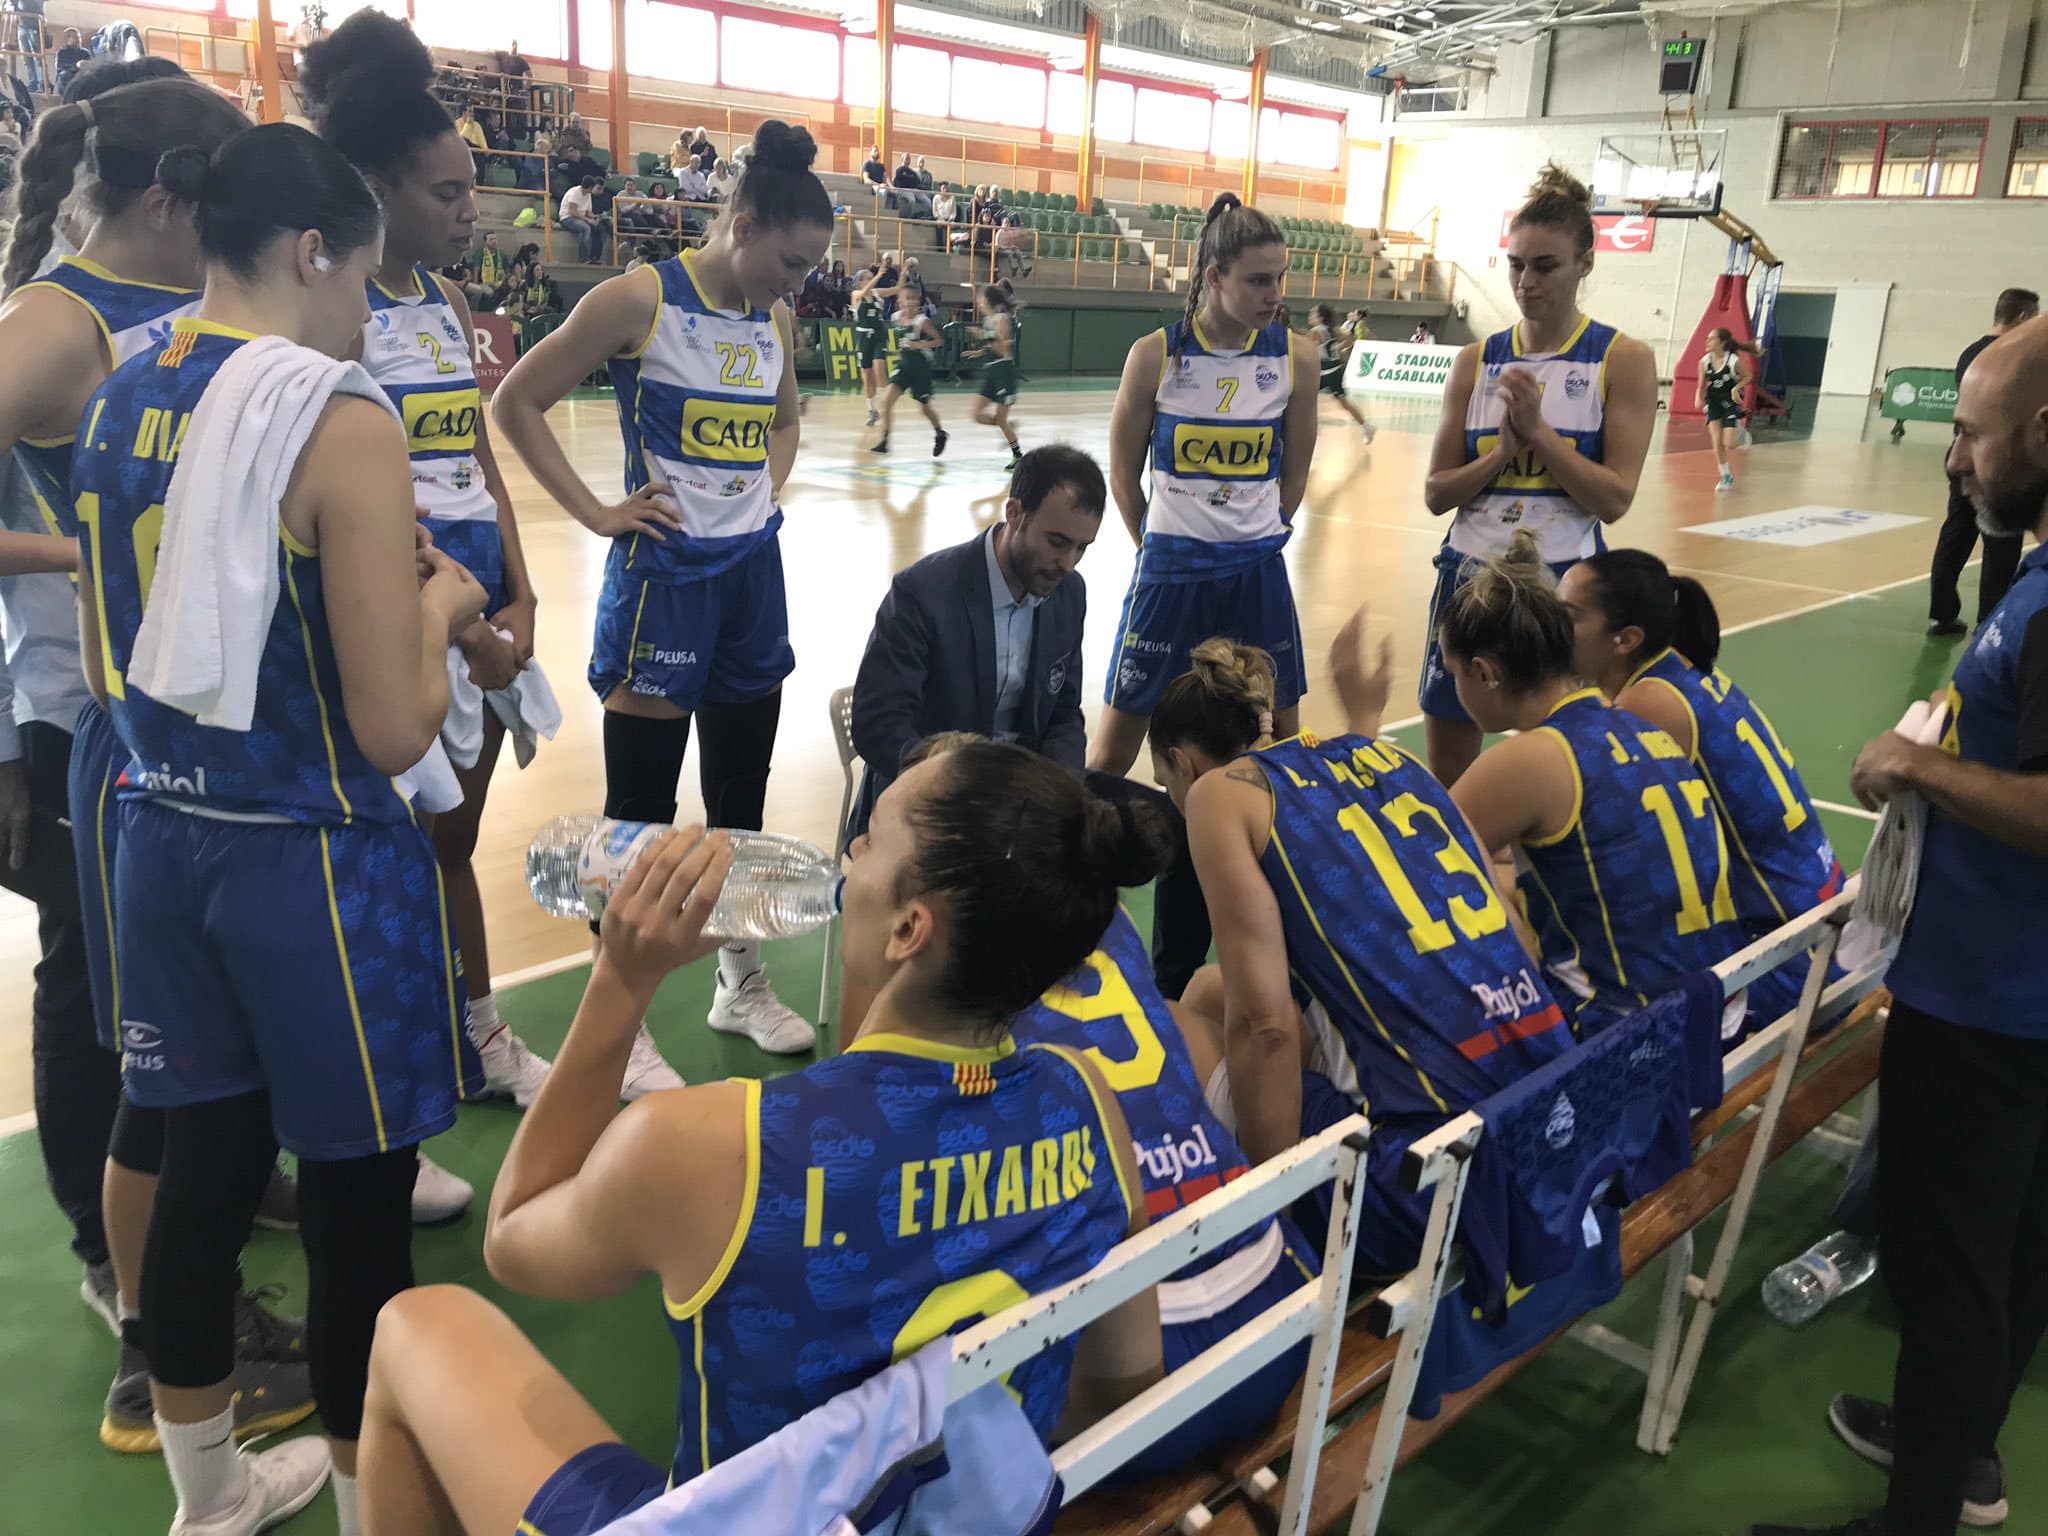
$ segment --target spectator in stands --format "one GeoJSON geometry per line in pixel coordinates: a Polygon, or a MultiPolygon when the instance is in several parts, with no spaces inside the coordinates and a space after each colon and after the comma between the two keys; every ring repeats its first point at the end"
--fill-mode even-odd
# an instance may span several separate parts
{"type": "Polygon", "coordinates": [[[553,153],[553,140],[546,132],[535,135],[531,153],[521,155],[517,162],[521,187],[528,190],[540,190],[547,176],[553,153]]]}
{"type": "Polygon", "coordinates": [[[949,249],[952,236],[951,226],[959,217],[958,202],[948,183],[939,182],[933,197],[931,212],[932,218],[942,226],[937,232],[936,241],[937,248],[942,252],[949,249]]]}
{"type": "Polygon", "coordinates": [[[580,114],[572,111],[555,134],[557,152],[565,155],[578,156],[586,155],[592,146],[592,140],[584,120],[580,114]]]}
{"type": "MultiPolygon", "coordinates": [[[[2048,1005],[2030,955],[2048,918],[2048,544],[2021,560],[2016,580],[1963,655],[1945,692],[1950,717],[1943,746],[1923,746],[1889,731],[1864,746],[1851,771],[1853,792],[1871,810],[1910,790],[1929,806],[1912,912],[1886,980],[1893,993],[1879,1077],[1880,1252],[1900,1326],[1893,1404],[1839,1395],[1828,1410],[1831,1427],[1861,1456],[1891,1470],[1884,1510],[1831,1529],[1834,1536],[1948,1536],[1958,1525],[1995,1526],[2007,1516],[2005,1477],[1996,1443],[2048,1323],[2048,1005]]],[[[1973,503],[1981,530],[1998,538],[2048,537],[2048,322],[2035,319],[2000,337],[1974,359],[1960,384],[1948,465],[1973,503]]],[[[1752,1525],[1752,1536],[1822,1536],[1817,1527],[1752,1525]]]]}
{"type": "Polygon", "coordinates": [[[596,176],[586,176],[564,194],[559,205],[558,225],[574,236],[577,242],[579,260],[586,264],[594,262],[608,240],[609,230],[602,226],[595,209],[594,197],[601,189],[601,184],[596,176]]]}
{"type": "Polygon", "coordinates": [[[913,216],[929,216],[930,200],[923,194],[922,187],[910,154],[905,153],[899,166],[893,175],[892,184],[902,195],[900,203],[903,210],[913,216]]]}
{"type": "Polygon", "coordinates": [[[706,130],[702,125],[694,130],[689,148],[692,155],[702,162],[706,156],[715,156],[715,148],[710,141],[706,130]]]}
{"type": "Polygon", "coordinates": [[[844,318],[849,308],[852,288],[852,283],[843,260],[834,260],[831,264],[831,271],[828,288],[831,305],[830,314],[832,318],[844,318]]]}
{"type": "Polygon", "coordinates": [[[929,193],[934,189],[935,183],[933,175],[929,168],[926,157],[919,154],[914,161],[920,188],[929,193]]]}
{"type": "Polygon", "coordinates": [[[921,312],[928,315],[935,314],[936,308],[922,278],[917,257],[910,256],[903,259],[901,265],[900,286],[909,289],[915,294],[918,307],[921,312]]]}
{"type": "Polygon", "coordinates": [[[17,44],[26,73],[29,90],[39,94],[48,89],[41,53],[47,43],[44,20],[45,0],[8,0],[7,8],[15,15],[17,44]]]}
{"type": "Polygon", "coordinates": [[[456,125],[459,136],[475,150],[479,152],[474,156],[477,179],[482,180],[486,169],[486,157],[481,152],[489,148],[489,142],[482,125],[477,118],[473,102],[465,101],[457,117],[456,125]]]}
{"type": "Polygon", "coordinates": [[[862,168],[863,179],[879,200],[878,206],[894,207],[893,195],[887,190],[889,184],[889,172],[885,163],[880,159],[878,147],[872,144],[868,147],[867,156],[862,168]]]}
{"type": "Polygon", "coordinates": [[[1344,333],[1358,341],[1369,340],[1368,314],[1365,308],[1359,307],[1349,312],[1342,327],[1344,333]]]}
{"type": "Polygon", "coordinates": [[[505,77],[504,86],[507,98],[508,127],[515,133],[523,133],[530,122],[530,84],[531,66],[521,53],[518,41],[514,38],[508,52],[498,55],[498,68],[505,77]]]}
{"type": "Polygon", "coordinates": [[[822,258],[806,276],[793,306],[797,315],[803,318],[822,318],[828,313],[827,300],[829,281],[829,268],[826,260],[822,258]]]}
{"type": "Polygon", "coordinates": [[[996,233],[995,244],[998,264],[1014,277],[1027,277],[1031,274],[1026,258],[1024,233],[1017,215],[1005,215],[996,233]]]}
{"type": "Polygon", "coordinates": [[[973,236],[973,249],[977,254],[990,250],[1001,214],[1000,207],[991,194],[980,206],[976,214],[973,236]]]}
{"type": "Polygon", "coordinates": [[[1434,331],[1425,320],[1418,322],[1409,339],[1411,344],[1422,345],[1434,345],[1437,339],[1434,331]]]}
{"type": "Polygon", "coordinates": [[[484,234],[481,245],[472,257],[468,276],[487,291],[496,289],[505,279],[510,265],[500,246],[497,232],[489,231],[484,234]]]}
{"type": "Polygon", "coordinates": [[[57,52],[56,69],[57,90],[61,93],[67,88],[80,69],[92,56],[89,49],[84,46],[79,29],[74,27],[65,29],[61,46],[57,52]]]}
{"type": "Polygon", "coordinates": [[[715,158],[708,181],[709,196],[715,201],[726,202],[738,185],[738,176],[725,160],[715,158]]]}
{"type": "Polygon", "coordinates": [[[688,158],[676,175],[675,196],[685,203],[703,203],[711,200],[709,182],[696,158],[688,158]]]}
{"type": "Polygon", "coordinates": [[[695,158],[688,146],[688,135],[685,130],[679,129],[676,137],[672,143],[668,152],[668,164],[672,173],[680,173],[686,166],[694,164],[695,158]]]}

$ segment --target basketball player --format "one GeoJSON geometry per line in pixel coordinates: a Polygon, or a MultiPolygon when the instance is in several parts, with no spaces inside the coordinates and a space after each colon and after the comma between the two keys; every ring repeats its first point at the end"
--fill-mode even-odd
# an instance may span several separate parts
{"type": "MultiPolygon", "coordinates": [[[[841,963],[851,984],[874,993],[861,1034],[842,1054],[768,1085],[741,1079],[654,1096],[613,1117],[610,1098],[640,1013],[666,973],[713,949],[701,935],[731,856],[697,827],[666,839],[631,871],[605,912],[600,959],[553,1071],[515,1137],[495,1189],[485,1251],[495,1276],[517,1291],[563,1299],[597,1299],[657,1273],[682,1364],[677,1447],[667,1469],[645,1463],[491,1303],[456,1287],[413,1291],[381,1319],[365,1460],[372,1529],[408,1534],[527,1530],[582,1536],[742,1450],[929,1341],[1082,1273],[1147,1219],[1130,1134],[1099,1069],[1078,1051],[1013,1041],[1009,1021],[1085,961],[1114,913],[1116,886],[1150,879],[1165,849],[1164,828],[1092,798],[1073,774],[1016,746],[978,743],[912,766],[884,793],[847,874],[841,963]]],[[[1009,1385],[1041,1439],[1107,1410],[1158,1376],[1158,1303],[1150,1290],[1011,1373],[1009,1385]]]]}
{"type": "Polygon", "coordinates": [[[1371,444],[1377,431],[1358,406],[1347,397],[1344,384],[1344,374],[1353,343],[1338,328],[1333,307],[1325,303],[1317,303],[1311,311],[1312,323],[1309,334],[1319,354],[1319,391],[1335,399],[1341,409],[1362,429],[1366,443],[1371,444]]]}
{"type": "Polygon", "coordinates": [[[933,457],[942,456],[949,436],[931,402],[934,386],[932,355],[944,345],[944,339],[925,313],[917,289],[906,284],[896,289],[896,308],[891,323],[896,339],[896,363],[881,404],[881,434],[870,450],[879,453],[890,452],[890,436],[896,403],[906,392],[914,399],[934,429],[933,457]]]}
{"type": "Polygon", "coordinates": [[[1742,355],[1755,352],[1750,344],[1737,344],[1728,328],[1718,327],[1709,332],[1708,349],[1701,355],[1695,403],[1705,416],[1708,439],[1719,470],[1716,492],[1731,492],[1735,485],[1728,452],[1741,431],[1743,416],[1743,391],[1750,377],[1742,355]]]}
{"type": "MultiPolygon", "coordinates": [[[[1722,635],[1710,594],[1693,578],[1672,575],[1662,560],[1645,551],[1624,548],[1590,556],[1567,572],[1558,590],[1575,623],[1574,670],[1619,706],[1668,734],[1703,776],[1726,830],[1732,852],[1730,891],[1746,937],[1758,939],[1840,892],[1844,873],[1798,771],[1766,714],[1716,665],[1722,635]]],[[[1750,1016],[1758,1025],[1771,1023],[1795,1006],[1809,966],[1802,954],[1750,988],[1750,1016]]]]}
{"type": "Polygon", "coordinates": [[[1482,731],[1467,714],[1436,642],[1442,618],[1472,559],[1502,554],[1516,531],[1529,531],[1554,575],[1605,545],[1601,530],[1625,515],[1634,499],[1658,404],[1654,361],[1649,347],[1583,315],[1578,291],[1593,267],[1594,231],[1587,188],[1552,164],[1542,172],[1510,226],[1507,260],[1511,289],[1522,318],[1517,325],[1461,350],[1452,368],[1426,482],[1425,501],[1432,515],[1456,512],[1436,564],[1420,695],[1430,767],[1444,785],[1454,785],[1482,748],[1482,731]]]}
{"type": "Polygon", "coordinates": [[[996,426],[1010,448],[1012,467],[1021,460],[1023,452],[1009,416],[1018,393],[1018,370],[1016,360],[1016,323],[1014,299],[1006,289],[992,283],[977,290],[977,305],[981,320],[981,345],[965,355],[984,358],[981,383],[973,417],[979,424],[996,426]]]}
{"type": "Polygon", "coordinates": [[[1377,739],[1392,660],[1385,648],[1373,673],[1361,665],[1362,608],[1332,645],[1332,669],[1346,713],[1346,735],[1274,739],[1272,663],[1257,650],[1217,638],[1196,647],[1191,670],[1167,688],[1149,730],[1155,775],[1187,813],[1191,845],[1216,929],[1221,972],[1198,977],[1183,1004],[1223,1025],[1224,1064],[1210,1079],[1209,1103],[1227,1109],[1246,1152],[1260,1162],[1366,1105],[1375,1127],[1358,1261],[1365,1274],[1393,1274],[1412,1266],[1423,1237],[1428,1201],[1397,1189],[1393,1176],[1406,1144],[1570,1048],[1570,1033],[1493,880],[1485,850],[1444,790],[1405,750],[1377,739]],[[1296,1008],[1295,980],[1309,996],[1306,1014],[1296,1008]]]}
{"type": "MultiPolygon", "coordinates": [[[[1732,897],[1727,838],[1708,783],[1673,737],[1578,679],[1573,615],[1558,595],[1534,535],[1518,530],[1505,553],[1478,564],[1447,601],[1437,638],[1464,711],[1485,731],[1518,733],[1481,755],[1451,790],[1483,846],[1496,856],[1514,849],[1545,967],[1570,992],[1565,1004],[1581,1037],[1618,1021],[1688,976],[1724,960],[1746,942],[1732,897]]],[[[1730,1005],[1724,1039],[1742,1026],[1740,999],[1730,1005]]]]}
{"type": "MultiPolygon", "coordinates": [[[[817,150],[807,131],[771,120],[760,127],[739,186],[701,248],[602,283],[573,308],[566,323],[522,357],[493,397],[497,423],[547,492],[584,527],[611,540],[588,679],[605,706],[606,815],[640,822],[670,823],[693,715],[701,719],[700,781],[707,819],[715,826],[759,830],[785,678],[794,667],[783,586],[777,498],[794,462],[801,432],[788,309],[774,295],[801,281],[830,240],[833,200],[811,168],[817,150]],[[544,414],[599,366],[611,371],[626,446],[627,499],[609,506],[590,490],[563,450],[544,414]]],[[[816,1029],[773,995],[755,942],[732,942],[721,950],[710,1028],[747,1035],[764,1050],[797,1054],[813,1047],[816,1029]]],[[[682,1083],[642,1031],[624,1083],[626,1097],[682,1083]]]]}
{"type": "Polygon", "coordinates": [[[885,302],[895,297],[893,269],[886,270],[879,262],[858,284],[853,295],[853,317],[857,351],[857,362],[867,403],[866,426],[873,427],[879,422],[878,395],[887,385],[888,364],[886,343],[887,337],[885,302]],[[886,275],[890,286],[883,286],[886,275]]]}
{"type": "MultiPolygon", "coordinates": [[[[8,294],[0,318],[0,450],[12,447],[56,543],[73,553],[63,570],[75,570],[78,523],[70,485],[75,436],[84,405],[114,367],[154,343],[175,316],[196,310],[204,268],[192,211],[156,180],[157,159],[182,143],[210,150],[249,128],[248,119],[216,93],[173,71],[172,76],[90,89],[108,77],[93,72],[75,82],[77,99],[43,113],[20,165],[17,211],[5,267],[8,294]],[[89,174],[77,202],[90,227],[80,253],[49,262],[60,214],[82,169],[89,174]]],[[[71,727],[30,732],[31,755],[49,750],[63,761],[31,764],[36,780],[68,786],[71,866],[54,877],[74,887],[89,1011],[52,1009],[45,995],[65,957],[46,953],[37,975],[35,1090],[38,1130],[53,1191],[74,1222],[74,1249],[87,1266],[82,1294],[122,1340],[119,1365],[108,1393],[99,1437],[113,1450],[150,1453],[158,1448],[139,1324],[144,1247],[163,1154],[163,1116],[121,1096],[119,988],[111,882],[119,828],[113,784],[128,760],[104,711],[88,701],[71,727]]],[[[237,1432],[251,1436],[305,1418],[312,1408],[302,1326],[269,1316],[245,1296],[236,1303],[246,1323],[234,1374],[243,1406],[237,1432]]],[[[274,1210],[290,1214],[287,1180],[274,1210]]]]}
{"type": "Polygon", "coordinates": [[[1184,318],[1135,342],[1128,355],[1110,422],[1110,489],[1139,553],[1105,687],[1105,705],[1090,750],[1089,767],[1122,776],[1145,740],[1146,721],[1169,683],[1186,670],[1195,645],[1217,634],[1258,646],[1276,660],[1276,729],[1291,735],[1306,682],[1294,603],[1282,553],[1305,488],[1315,443],[1318,357],[1311,340],[1290,334],[1279,307],[1287,260],[1284,231],[1272,219],[1225,192],[1213,202],[1198,245],[1184,318]],[[1150,461],[1149,499],[1142,472],[1150,461]]]}
{"type": "MultiPolygon", "coordinates": [[[[480,892],[471,862],[491,778],[506,732],[483,693],[512,684],[532,657],[536,601],[510,500],[492,450],[472,364],[473,320],[461,288],[434,271],[466,256],[476,215],[470,149],[426,87],[436,74],[432,58],[401,20],[363,10],[307,49],[299,85],[319,130],[369,181],[385,210],[383,265],[369,287],[370,314],[359,353],[407,424],[416,505],[435,543],[472,573],[491,595],[487,613],[458,638],[450,669],[451,721],[471,724],[442,734],[462,792],[462,805],[433,817],[432,833],[454,927],[467,999],[466,1035],[479,1052],[488,1093],[529,1105],[548,1066],[498,1019],[480,892]]],[[[423,1178],[455,1176],[423,1165],[423,1178]]]]}
{"type": "Polygon", "coordinates": [[[81,526],[80,606],[85,672],[136,764],[121,786],[122,830],[115,877],[127,1093],[164,1113],[164,1157],[143,1272],[143,1327],[159,1432],[178,1503],[173,1535],[235,1536],[269,1527],[313,1498],[333,1462],[342,1536],[356,1536],[353,1470],[375,1312],[412,1281],[410,1207],[419,1141],[452,1126],[464,1068],[454,957],[431,844],[391,779],[425,753],[447,712],[445,647],[485,606],[484,590],[448,556],[418,540],[405,443],[384,403],[337,396],[320,413],[279,505],[275,606],[261,637],[249,728],[208,725],[151,697],[130,674],[186,427],[221,370],[259,336],[294,342],[268,366],[292,371],[353,345],[382,241],[377,198],[343,157],[300,127],[252,128],[214,152],[180,147],[157,162],[159,185],[195,212],[207,283],[200,310],[116,371],[91,399],[71,473],[81,526]],[[233,1448],[232,1328],[224,1286],[280,1141],[300,1158],[300,1221],[309,1274],[311,1371],[329,1442],[301,1438],[245,1460],[233,1448]]]}

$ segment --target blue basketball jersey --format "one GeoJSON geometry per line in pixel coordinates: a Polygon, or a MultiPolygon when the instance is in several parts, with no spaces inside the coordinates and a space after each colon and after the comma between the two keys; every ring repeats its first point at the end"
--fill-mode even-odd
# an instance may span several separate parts
{"type": "Polygon", "coordinates": [[[1273,821],[1262,867],[1280,907],[1289,963],[1298,991],[1323,1006],[1343,1045],[1366,1111],[1378,1126],[1405,1119],[1438,1121],[1463,1111],[1571,1046],[1561,1010],[1517,939],[1489,873],[1489,862],[1449,795],[1421,763],[1393,744],[1353,735],[1323,740],[1304,734],[1249,755],[1267,776],[1273,796],[1273,821]]]}
{"type": "Polygon", "coordinates": [[[1557,740],[1570,758],[1578,785],[1578,803],[1569,824],[1555,836],[1522,840],[1523,888],[1548,966],[1588,988],[1573,1010],[1579,1031],[1603,1027],[1729,956],[1745,943],[1733,903],[1726,839],[1708,784],[1669,735],[1586,688],[1562,698],[1537,732],[1557,740]]]}
{"type": "MultiPolygon", "coordinates": [[[[1506,413],[1498,381],[1510,365],[1533,376],[1541,388],[1542,419],[1589,461],[1603,462],[1607,357],[1619,332],[1588,318],[1560,350],[1538,355],[1522,350],[1520,325],[1491,335],[1483,344],[1479,369],[1467,409],[1464,439],[1468,463],[1493,451],[1506,413]]],[[[1523,529],[1535,535],[1543,560],[1554,563],[1582,558],[1596,552],[1599,522],[1566,494],[1533,446],[1525,444],[1516,459],[1506,465],[1490,484],[1457,511],[1447,541],[1464,555],[1486,557],[1503,553],[1514,533],[1523,529]]]]}
{"type": "Polygon", "coordinates": [[[163,705],[124,681],[163,539],[166,497],[192,413],[220,366],[252,335],[196,318],[180,317],[166,340],[121,366],[94,395],[85,415],[72,473],[84,565],[97,595],[99,638],[113,718],[123,743],[137,758],[123,780],[122,797],[161,795],[226,811],[264,813],[308,823],[401,822],[411,819],[407,801],[361,754],[348,727],[327,621],[318,555],[280,528],[279,593],[259,667],[253,724],[246,732],[202,726],[190,715],[163,705]]]}
{"type": "MultiPolygon", "coordinates": [[[[1145,945],[1127,913],[1119,909],[1100,945],[1073,979],[1051,989],[1013,1021],[1012,1034],[1022,1043],[1042,1042],[1069,1047],[1090,1059],[1116,1093],[1137,1153],[1148,1216],[1158,1220],[1246,1173],[1250,1164],[1232,1134],[1210,1109],[1181,1033],[1154,979],[1145,945]]],[[[1268,1220],[1197,1260],[1174,1278],[1185,1279],[1209,1269],[1243,1248],[1274,1242],[1268,1220]]]]}
{"type": "Polygon", "coordinates": [[[475,446],[483,412],[470,343],[455,309],[432,271],[422,264],[414,269],[411,293],[391,293],[373,279],[367,285],[371,314],[363,330],[362,361],[401,417],[407,435],[415,502],[437,546],[466,567],[494,598],[502,586],[504,564],[497,505],[486,486],[475,446]]]}
{"type": "MultiPolygon", "coordinates": [[[[747,1084],[748,1189],[736,1231],[718,1270],[695,1297],[664,1300],[682,1362],[674,1483],[723,1461],[924,1344],[1084,1273],[1125,1236],[1140,1194],[1124,1187],[1093,1090],[1072,1054],[1051,1045],[954,1048],[899,1035],[866,1035],[840,1055],[791,1076],[747,1084]]],[[[1075,1345],[1070,1338],[1013,1372],[1008,1383],[1041,1438],[1049,1437],[1064,1407],[1075,1345]]]]}
{"type": "Polygon", "coordinates": [[[608,363],[626,449],[626,490],[631,493],[652,480],[665,488],[682,515],[682,527],[658,542],[636,534],[615,541],[612,559],[624,576],[676,583],[702,580],[734,565],[775,533],[781,522],[770,474],[769,441],[785,359],[778,330],[769,309],[733,312],[714,309],[698,287],[689,253],[656,264],[662,295],[647,337],[637,349],[608,363]]]}
{"type": "MultiPolygon", "coordinates": [[[[200,292],[126,280],[81,257],[64,257],[46,274],[21,289],[46,288],[60,293],[86,310],[99,329],[113,369],[168,337],[172,318],[198,309],[200,292]]],[[[75,433],[53,438],[21,440],[16,449],[52,532],[75,537],[78,532],[70,486],[75,440],[75,433]]]]}
{"type": "Polygon", "coordinates": [[[1844,873],[1793,761],[1765,714],[1720,670],[1701,674],[1674,650],[1667,649],[1637,672],[1630,684],[1648,680],[1669,688],[1685,706],[1693,725],[1692,761],[1705,779],[1728,832],[1734,856],[1731,890],[1738,916],[1750,936],[1759,937],[1840,892],[1844,873]]]}
{"type": "Polygon", "coordinates": [[[1284,418],[1293,387],[1291,332],[1278,320],[1233,348],[1215,345],[1196,322],[1177,321],[1164,329],[1161,374],[1155,393],[1148,509],[1136,580],[1148,582],[1197,580],[1254,566],[1281,549],[1290,532],[1281,507],[1279,477],[1284,451],[1284,418]]]}

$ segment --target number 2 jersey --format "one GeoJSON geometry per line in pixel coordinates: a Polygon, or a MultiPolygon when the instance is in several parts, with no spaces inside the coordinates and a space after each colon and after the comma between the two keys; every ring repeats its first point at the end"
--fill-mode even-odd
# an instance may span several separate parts
{"type": "Polygon", "coordinates": [[[1551,837],[1522,839],[1523,888],[1548,968],[1584,991],[1574,1010],[1574,1026],[1582,1035],[1615,1023],[1682,980],[1727,958],[1745,943],[1732,897],[1726,837],[1708,784],[1671,737],[1587,687],[1562,698],[1535,733],[1554,738],[1569,757],[1578,791],[1569,824],[1551,837]]]}
{"type": "Polygon", "coordinates": [[[367,286],[371,315],[363,330],[362,361],[402,418],[411,465],[414,500],[437,546],[468,569],[491,596],[486,612],[504,607],[504,557],[496,503],[485,484],[476,448],[482,404],[469,341],[459,316],[433,272],[422,264],[414,269],[412,293],[392,293],[372,279],[367,286]]]}
{"type": "MultiPolygon", "coordinates": [[[[1020,1042],[1063,1045],[1087,1055],[1116,1094],[1135,1147],[1148,1217],[1159,1220],[1243,1175],[1250,1165],[1232,1134],[1210,1107],[1180,1031],[1153,977],[1145,945],[1127,913],[1119,909],[1097,950],[1069,983],[1054,987],[1015,1020],[1011,1031],[1020,1042]]],[[[1281,1217],[1259,1224],[1199,1259],[1160,1287],[1161,1321],[1169,1327],[1187,1315],[1212,1317],[1251,1293],[1279,1265],[1292,1262],[1288,1249],[1305,1250],[1281,1217]]]]}
{"type": "Polygon", "coordinates": [[[1397,746],[1354,735],[1322,740],[1303,734],[1248,755],[1268,778],[1273,798],[1271,831],[1260,863],[1280,908],[1289,964],[1301,1000],[1319,1002],[1341,1042],[1359,1099],[1377,1127],[1404,1122],[1439,1122],[1463,1111],[1560,1054],[1573,1044],[1562,1011],[1518,940],[1490,876],[1488,861],[1450,797],[1423,765],[1397,746]]]}
{"type": "Polygon", "coordinates": [[[319,557],[281,526],[276,554],[279,592],[260,659],[252,728],[242,732],[200,725],[193,716],[159,703],[124,681],[162,540],[168,490],[193,412],[220,367],[253,335],[190,316],[173,321],[169,338],[119,367],[93,397],[84,416],[71,477],[84,565],[94,588],[109,702],[118,733],[135,758],[122,779],[122,797],[162,795],[227,812],[268,814],[313,824],[410,821],[410,806],[391,781],[364,758],[349,729],[327,618],[319,557]]]}
{"type": "MultiPolygon", "coordinates": [[[[1095,1091],[1071,1052],[1004,1039],[989,1049],[959,1048],[899,1035],[867,1034],[830,1059],[780,1079],[746,1082],[749,1162],[742,1210],[724,1259],[696,1297],[664,1300],[681,1359],[675,1484],[727,1459],[926,1343],[1085,1273],[1125,1236],[1142,1193],[1125,1189],[1095,1091]]],[[[1008,1382],[1041,1439],[1049,1438],[1065,1405],[1075,1346],[1070,1337],[1013,1371],[1008,1382]]]]}

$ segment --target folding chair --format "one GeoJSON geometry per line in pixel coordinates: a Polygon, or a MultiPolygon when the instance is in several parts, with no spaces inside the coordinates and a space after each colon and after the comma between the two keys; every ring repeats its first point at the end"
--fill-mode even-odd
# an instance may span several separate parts
{"type": "MultiPolygon", "coordinates": [[[[847,687],[833,691],[828,705],[833,735],[842,769],[844,784],[833,851],[835,858],[845,850],[857,781],[853,770],[858,757],[852,738],[852,714],[853,688],[847,687]]],[[[827,1010],[833,966],[834,944],[838,920],[836,912],[828,921],[824,930],[819,1004],[817,1023],[822,1030],[828,1022],[827,1010]]]]}

